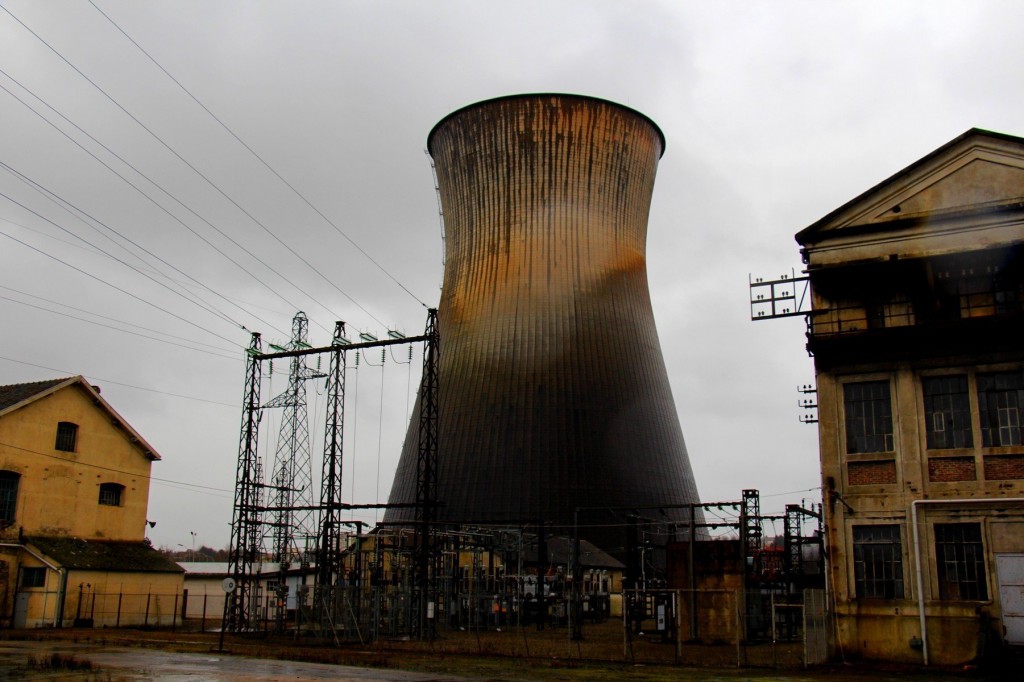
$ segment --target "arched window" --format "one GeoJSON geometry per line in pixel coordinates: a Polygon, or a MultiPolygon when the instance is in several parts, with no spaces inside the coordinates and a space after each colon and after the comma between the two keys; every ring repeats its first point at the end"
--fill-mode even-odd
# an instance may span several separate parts
{"type": "Polygon", "coordinates": [[[126,488],[122,485],[114,483],[102,483],[99,489],[99,504],[111,506],[122,506],[123,493],[126,488]]]}
{"type": "Polygon", "coordinates": [[[0,526],[4,526],[12,524],[15,518],[18,488],[20,478],[20,474],[10,471],[0,470],[0,526]]]}
{"type": "Polygon", "coordinates": [[[59,422],[57,426],[55,449],[60,451],[73,452],[76,450],[76,446],[78,425],[71,422],[59,422]]]}

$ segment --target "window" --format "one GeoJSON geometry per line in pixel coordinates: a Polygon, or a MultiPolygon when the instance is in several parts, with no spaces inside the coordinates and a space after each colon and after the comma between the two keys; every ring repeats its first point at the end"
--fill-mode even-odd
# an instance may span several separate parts
{"type": "Polygon", "coordinates": [[[18,473],[4,470],[0,472],[0,526],[4,526],[12,524],[15,519],[18,488],[20,477],[18,473]]]}
{"type": "Polygon", "coordinates": [[[121,506],[123,492],[124,486],[114,483],[102,483],[99,489],[99,505],[121,506]]]}
{"type": "Polygon", "coordinates": [[[973,446],[973,440],[967,375],[962,375],[921,378],[922,382],[925,412],[927,449],[969,448],[973,446]]]}
{"type": "Polygon", "coordinates": [[[934,524],[940,600],[988,600],[985,572],[984,549],[982,544],[980,523],[954,523],[950,524],[934,524]]]}
{"type": "Polygon", "coordinates": [[[45,587],[46,579],[46,572],[48,570],[44,567],[23,567],[21,570],[21,588],[32,588],[45,587]]]}
{"type": "Polygon", "coordinates": [[[904,597],[900,525],[859,525],[853,528],[855,589],[857,598],[872,598],[895,599],[904,597]]]}
{"type": "Polygon", "coordinates": [[[893,428],[889,381],[870,381],[867,382],[848,383],[844,385],[844,398],[847,452],[851,454],[859,453],[890,452],[894,450],[893,428]]]}
{"type": "Polygon", "coordinates": [[[76,448],[76,444],[78,425],[70,422],[58,422],[55,449],[68,452],[74,452],[76,448]]]}
{"type": "Polygon", "coordinates": [[[1024,406],[1024,374],[1018,371],[983,374],[977,374],[977,386],[983,443],[984,447],[1012,446],[1022,444],[1021,411],[1024,406]]]}

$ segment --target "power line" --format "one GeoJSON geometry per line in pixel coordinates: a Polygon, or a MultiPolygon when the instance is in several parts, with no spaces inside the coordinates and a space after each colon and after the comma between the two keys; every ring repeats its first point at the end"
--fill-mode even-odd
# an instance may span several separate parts
{"type": "MultiPolygon", "coordinates": [[[[301,293],[312,299],[311,296],[274,268],[254,254],[194,210],[154,180],[74,122],[0,67],[1,73],[70,125],[109,153],[194,216],[301,293]]],[[[242,271],[259,284],[277,296],[292,308],[299,308],[295,304],[289,301],[242,265],[183,221],[104,161],[45,117],[17,95],[1,84],[1,88],[34,114],[56,130],[148,200],[191,233],[242,271]]],[[[222,298],[268,326],[282,333],[283,331],[251,312],[242,308],[217,292],[186,274],[182,274],[212,293],[222,298]]],[[[325,310],[332,311],[321,305],[325,310]]]]}
{"type": "MultiPolygon", "coordinates": [[[[23,22],[5,6],[0,5],[0,9],[5,12],[90,84],[120,110],[202,179],[288,251],[361,310],[382,326],[387,327],[384,323],[328,278],[275,234],[264,224],[243,207],[153,131],[76,66],[59,51],[23,22]]],[[[342,319],[338,314],[332,312],[336,319],[342,319]]]]}
{"type": "MultiPolygon", "coordinates": [[[[220,405],[237,409],[237,404],[228,403],[164,391],[125,383],[99,377],[94,377],[95,380],[105,383],[154,393],[211,404],[220,405]]],[[[65,375],[74,375],[77,373],[68,370],[55,368],[43,365],[15,359],[4,356],[0,356],[0,360],[4,360],[10,362],[43,369],[65,375]]]]}
{"type": "Polygon", "coordinates": [[[227,359],[234,360],[238,358],[228,355],[190,346],[132,331],[123,329],[110,325],[79,317],[22,301],[5,296],[0,296],[0,300],[4,300],[21,305],[42,311],[47,312],[113,330],[170,345],[227,359]]]}
{"type": "Polygon", "coordinates": [[[128,471],[82,461],[82,459],[72,460],[59,456],[7,443],[0,442],[0,447],[5,447],[64,462],[122,474],[159,482],[200,489],[221,492],[232,492],[231,490],[191,483],[156,477],[146,474],[128,471]]]}
{"type": "MultiPolygon", "coordinates": [[[[189,297],[110,253],[57,223],[49,220],[26,206],[4,194],[5,197],[66,233],[92,246],[114,260],[174,294],[239,328],[245,329],[244,325],[221,311],[206,303],[189,297]]],[[[78,218],[61,204],[65,204],[111,232],[188,278],[188,275],[166,261],[159,257],[70,202],[64,199],[1,160],[0,166],[45,196],[76,218],[78,218]]],[[[131,255],[139,257],[107,236],[107,239],[131,255]]],[[[90,224],[82,220],[85,225],[90,224]]]]}
{"type": "MultiPolygon", "coordinates": [[[[39,249],[1,230],[0,234],[46,257],[56,261],[72,269],[154,308],[159,310],[187,324],[235,345],[233,341],[181,316],[109,282],[39,249]]],[[[29,211],[44,220],[58,227],[56,224],[0,191],[1,196],[29,211]]]]}
{"type": "Polygon", "coordinates": [[[429,307],[399,281],[394,275],[387,270],[336,224],[322,212],[266,161],[176,78],[169,72],[147,51],[107,14],[93,2],[89,0],[90,4],[103,16],[130,42],[214,120],[266,168],[283,183],[299,198],[333,228],[383,273],[411,297],[424,307],[429,307]]]}
{"type": "MultiPolygon", "coordinates": [[[[215,350],[231,350],[183,337],[168,333],[155,329],[139,325],[123,320],[80,308],[64,303],[36,295],[0,284],[0,288],[25,296],[89,315],[146,331],[152,332],[170,338],[176,339],[215,350]]],[[[58,311],[50,311],[59,314],[65,314],[58,311]]]]}

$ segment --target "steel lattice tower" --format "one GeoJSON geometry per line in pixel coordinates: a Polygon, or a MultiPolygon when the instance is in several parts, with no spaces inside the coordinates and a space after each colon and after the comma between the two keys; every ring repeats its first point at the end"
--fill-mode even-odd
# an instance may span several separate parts
{"type": "MultiPolygon", "coordinates": [[[[314,551],[317,536],[316,521],[313,510],[312,471],[309,438],[305,383],[309,379],[323,377],[323,374],[306,367],[304,356],[291,357],[288,388],[269,402],[264,407],[283,408],[283,416],[280,426],[273,475],[271,482],[273,518],[272,525],[273,559],[284,566],[296,552],[301,552],[300,561],[305,562],[314,551]]],[[[300,310],[293,319],[291,340],[285,350],[299,350],[308,348],[308,319],[300,310]]]]}

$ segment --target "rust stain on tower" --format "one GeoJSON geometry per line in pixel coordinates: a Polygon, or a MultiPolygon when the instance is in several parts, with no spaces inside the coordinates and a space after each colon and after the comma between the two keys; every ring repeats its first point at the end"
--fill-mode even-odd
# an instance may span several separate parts
{"type": "MultiPolygon", "coordinates": [[[[688,504],[699,500],[664,364],[650,301],[645,257],[648,214],[658,161],[664,150],[664,135],[650,119],[626,107],[588,97],[543,94],[507,97],[474,104],[446,116],[430,133],[427,145],[436,165],[446,232],[446,266],[439,309],[441,405],[437,476],[441,521],[461,523],[541,520],[571,525],[576,507],[688,504]]],[[[390,496],[391,503],[414,502],[418,422],[412,421],[390,496]]],[[[408,510],[391,510],[385,518],[393,522],[412,518],[408,510]]]]}

